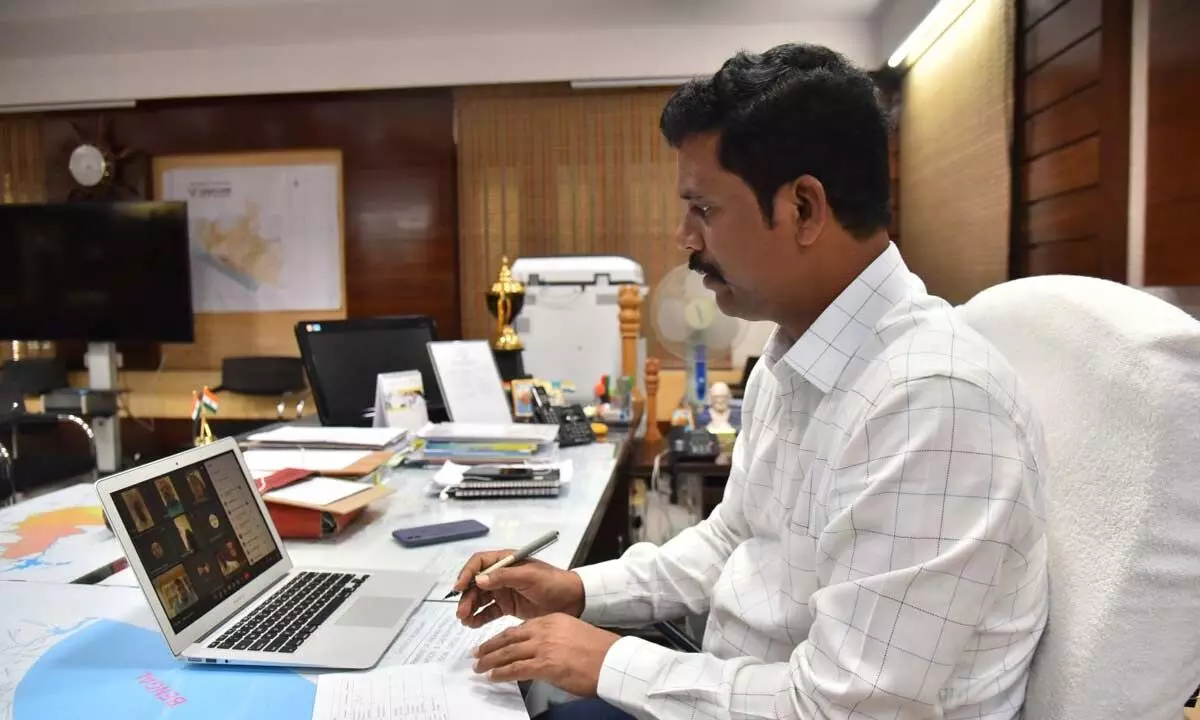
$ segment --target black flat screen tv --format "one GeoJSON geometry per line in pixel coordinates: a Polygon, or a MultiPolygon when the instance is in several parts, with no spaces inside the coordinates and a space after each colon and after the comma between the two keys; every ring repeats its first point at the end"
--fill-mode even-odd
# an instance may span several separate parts
{"type": "Polygon", "coordinates": [[[186,202],[89,202],[85,203],[0,205],[0,338],[16,340],[81,340],[91,342],[144,341],[182,343],[194,341],[194,330],[186,202]]]}

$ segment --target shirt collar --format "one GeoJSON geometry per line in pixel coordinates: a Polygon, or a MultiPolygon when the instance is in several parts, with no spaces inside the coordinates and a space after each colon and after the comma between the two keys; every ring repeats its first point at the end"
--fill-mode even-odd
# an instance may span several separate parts
{"type": "Polygon", "coordinates": [[[863,342],[875,331],[875,327],[891,308],[912,292],[909,278],[916,279],[908,271],[894,243],[889,243],[888,247],[858,275],[820,315],[804,334],[789,347],[781,328],[776,327],[766,345],[764,356],[769,368],[778,376],[780,360],[823,393],[829,393],[863,342]]]}

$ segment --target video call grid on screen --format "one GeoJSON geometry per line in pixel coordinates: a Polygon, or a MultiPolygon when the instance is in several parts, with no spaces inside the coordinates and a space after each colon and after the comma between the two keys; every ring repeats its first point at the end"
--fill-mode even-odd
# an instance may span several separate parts
{"type": "Polygon", "coordinates": [[[138,556],[175,633],[181,631],[283,558],[236,457],[231,451],[114,493],[112,499],[133,542],[138,556]]]}

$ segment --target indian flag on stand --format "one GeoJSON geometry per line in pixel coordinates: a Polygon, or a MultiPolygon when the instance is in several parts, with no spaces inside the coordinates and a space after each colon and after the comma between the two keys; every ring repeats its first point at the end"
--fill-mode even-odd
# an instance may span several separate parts
{"type": "Polygon", "coordinates": [[[217,395],[206,386],[200,396],[200,403],[209,414],[217,414],[219,407],[219,400],[217,395]]]}
{"type": "Polygon", "coordinates": [[[193,403],[191,415],[193,422],[199,419],[202,408],[210,414],[217,414],[219,406],[219,400],[216,394],[211,391],[208,387],[204,387],[202,393],[193,392],[193,403]]]}

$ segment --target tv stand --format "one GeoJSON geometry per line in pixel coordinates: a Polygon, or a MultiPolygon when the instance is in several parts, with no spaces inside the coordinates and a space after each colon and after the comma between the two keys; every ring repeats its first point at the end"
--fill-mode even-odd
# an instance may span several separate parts
{"type": "MultiPolygon", "coordinates": [[[[101,473],[118,472],[121,468],[120,416],[115,414],[110,417],[93,417],[90,422],[94,437],[97,455],[97,470],[101,473]]],[[[118,360],[115,344],[110,342],[93,342],[88,344],[84,360],[88,373],[88,387],[92,389],[118,391],[117,384],[118,360]]]]}

